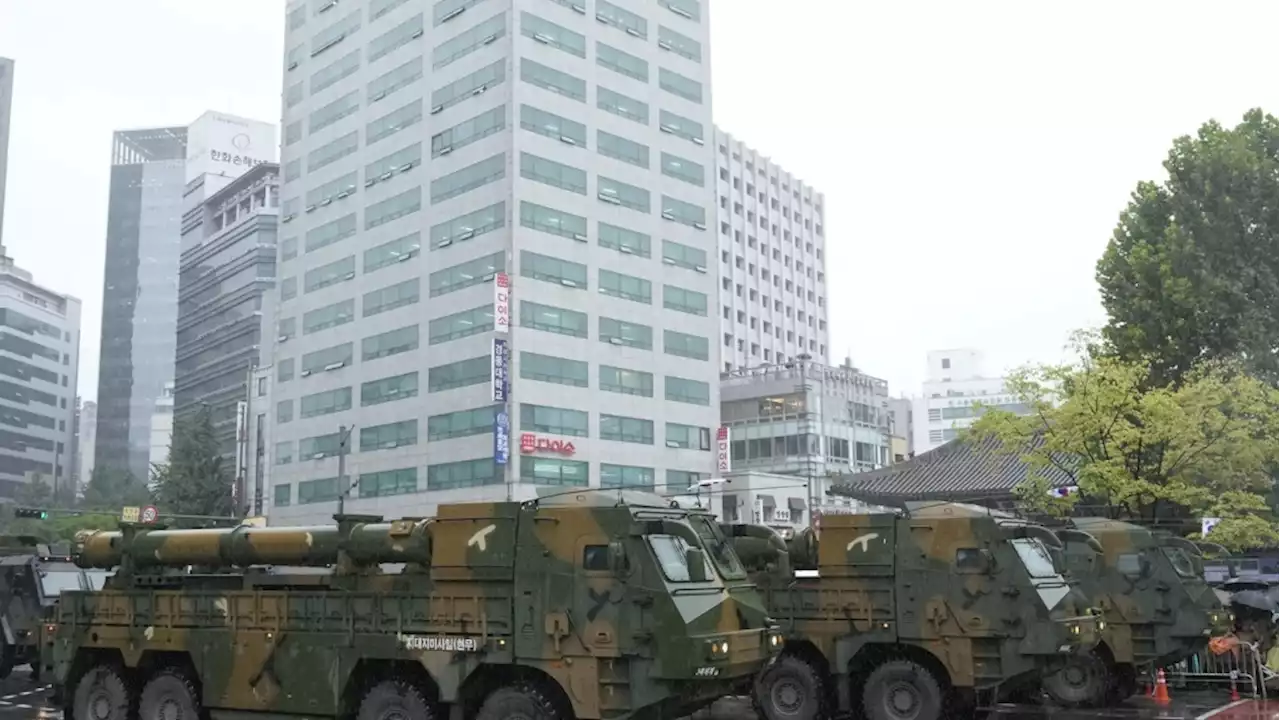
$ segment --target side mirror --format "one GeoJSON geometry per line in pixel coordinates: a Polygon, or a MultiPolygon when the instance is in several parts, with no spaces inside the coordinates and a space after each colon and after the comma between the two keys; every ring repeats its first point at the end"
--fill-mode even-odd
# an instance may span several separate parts
{"type": "Polygon", "coordinates": [[[626,551],[624,544],[621,541],[615,540],[609,543],[608,548],[608,559],[609,569],[616,575],[621,576],[626,574],[629,569],[626,551]]]}
{"type": "Polygon", "coordinates": [[[697,548],[687,548],[685,552],[685,559],[689,574],[689,578],[691,582],[706,582],[710,580],[704,555],[702,550],[697,548]]]}

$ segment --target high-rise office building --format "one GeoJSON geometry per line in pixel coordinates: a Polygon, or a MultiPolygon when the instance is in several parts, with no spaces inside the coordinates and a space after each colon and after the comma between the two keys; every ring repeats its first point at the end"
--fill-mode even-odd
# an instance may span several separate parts
{"type": "Polygon", "coordinates": [[[355,485],[347,509],[396,515],[431,512],[436,502],[463,498],[528,497],[536,486],[683,487],[713,469],[710,436],[718,421],[719,323],[716,304],[713,149],[707,0],[655,0],[646,3],[569,0],[369,0],[346,3],[290,2],[286,34],[279,300],[273,359],[271,521],[326,518],[337,494],[355,485]],[[342,427],[351,429],[343,482],[337,480],[342,427]]]}
{"type": "Polygon", "coordinates": [[[786,362],[806,355],[820,363],[829,363],[829,342],[823,195],[729,133],[716,129],[716,214],[719,257],[720,304],[722,359],[725,371],[786,362]]]}
{"type": "Polygon", "coordinates": [[[81,301],[38,285],[29,272],[16,266],[0,244],[0,498],[12,499],[21,487],[38,479],[59,491],[69,487],[73,464],[81,301]]]}
{"type": "Polygon", "coordinates": [[[0,57],[0,242],[3,242],[5,196],[7,172],[7,159],[15,63],[12,60],[0,57]]]}

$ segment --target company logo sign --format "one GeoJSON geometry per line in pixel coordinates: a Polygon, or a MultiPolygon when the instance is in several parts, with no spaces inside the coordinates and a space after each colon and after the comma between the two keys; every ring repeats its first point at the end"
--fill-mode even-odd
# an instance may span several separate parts
{"type": "Polygon", "coordinates": [[[495,332],[504,333],[510,332],[510,279],[508,274],[504,272],[499,272],[495,274],[494,285],[494,326],[495,332]]]}
{"type": "Polygon", "coordinates": [[[522,433],[520,440],[521,454],[529,454],[543,452],[571,456],[576,453],[576,448],[571,441],[561,440],[537,435],[533,433],[522,433]]]}
{"type": "Polygon", "coordinates": [[[731,471],[730,438],[730,429],[724,425],[717,429],[717,469],[719,473],[727,473],[731,471]]]}
{"type": "Polygon", "coordinates": [[[494,439],[494,458],[497,465],[507,465],[510,458],[510,429],[509,416],[505,410],[501,410],[495,416],[494,439]]]}
{"type": "Polygon", "coordinates": [[[492,361],[491,383],[492,387],[492,398],[493,402],[505,403],[508,398],[509,377],[508,350],[507,340],[502,338],[493,338],[491,355],[492,361]]]}

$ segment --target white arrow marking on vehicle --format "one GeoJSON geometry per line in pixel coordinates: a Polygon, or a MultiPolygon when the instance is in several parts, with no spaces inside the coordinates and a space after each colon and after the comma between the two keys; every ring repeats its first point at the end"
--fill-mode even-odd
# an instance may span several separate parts
{"type": "Polygon", "coordinates": [[[870,541],[874,540],[880,537],[878,533],[868,533],[855,538],[846,546],[846,552],[851,551],[855,545],[861,544],[863,553],[868,552],[870,541]]]}
{"type": "Polygon", "coordinates": [[[486,551],[487,536],[496,530],[496,525],[491,524],[476,532],[469,540],[467,544],[469,547],[473,546],[477,547],[482,552],[486,551]]]}

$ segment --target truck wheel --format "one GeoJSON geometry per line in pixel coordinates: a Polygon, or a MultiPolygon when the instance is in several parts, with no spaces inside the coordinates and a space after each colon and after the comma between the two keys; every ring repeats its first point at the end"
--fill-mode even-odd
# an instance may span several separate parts
{"type": "Polygon", "coordinates": [[[808,663],[792,654],[780,658],[763,672],[754,687],[752,699],[758,714],[769,720],[820,720],[827,717],[824,684],[818,674],[808,663]]]}
{"type": "Polygon", "coordinates": [[[1066,708],[1081,708],[1100,707],[1105,704],[1107,689],[1111,683],[1105,662],[1094,653],[1072,657],[1063,669],[1043,680],[1043,688],[1053,703],[1066,708]]]}
{"type": "Polygon", "coordinates": [[[0,638],[0,680],[6,679],[11,673],[16,663],[16,648],[12,645],[0,638]]]}
{"type": "MultiPolygon", "coordinates": [[[[199,694],[192,681],[180,670],[173,668],[164,668],[152,676],[143,687],[139,703],[139,720],[199,720],[203,714],[199,694]]],[[[77,717],[76,720],[90,720],[77,717]]]]}
{"type": "Polygon", "coordinates": [[[108,665],[98,665],[91,668],[76,681],[72,705],[73,720],[128,720],[133,699],[128,685],[121,673],[116,667],[108,665]]]}
{"type": "Polygon", "coordinates": [[[512,687],[504,687],[494,692],[487,697],[476,716],[476,720],[561,720],[562,716],[550,698],[531,682],[512,687]]]}
{"type": "Polygon", "coordinates": [[[356,720],[432,720],[435,716],[430,703],[418,687],[403,678],[394,678],[381,681],[369,689],[361,700],[356,720]]]}
{"type": "Polygon", "coordinates": [[[937,680],[929,670],[914,661],[901,659],[886,662],[875,669],[866,679],[862,699],[864,712],[869,720],[934,720],[941,717],[943,706],[943,693],[937,680]]]}

